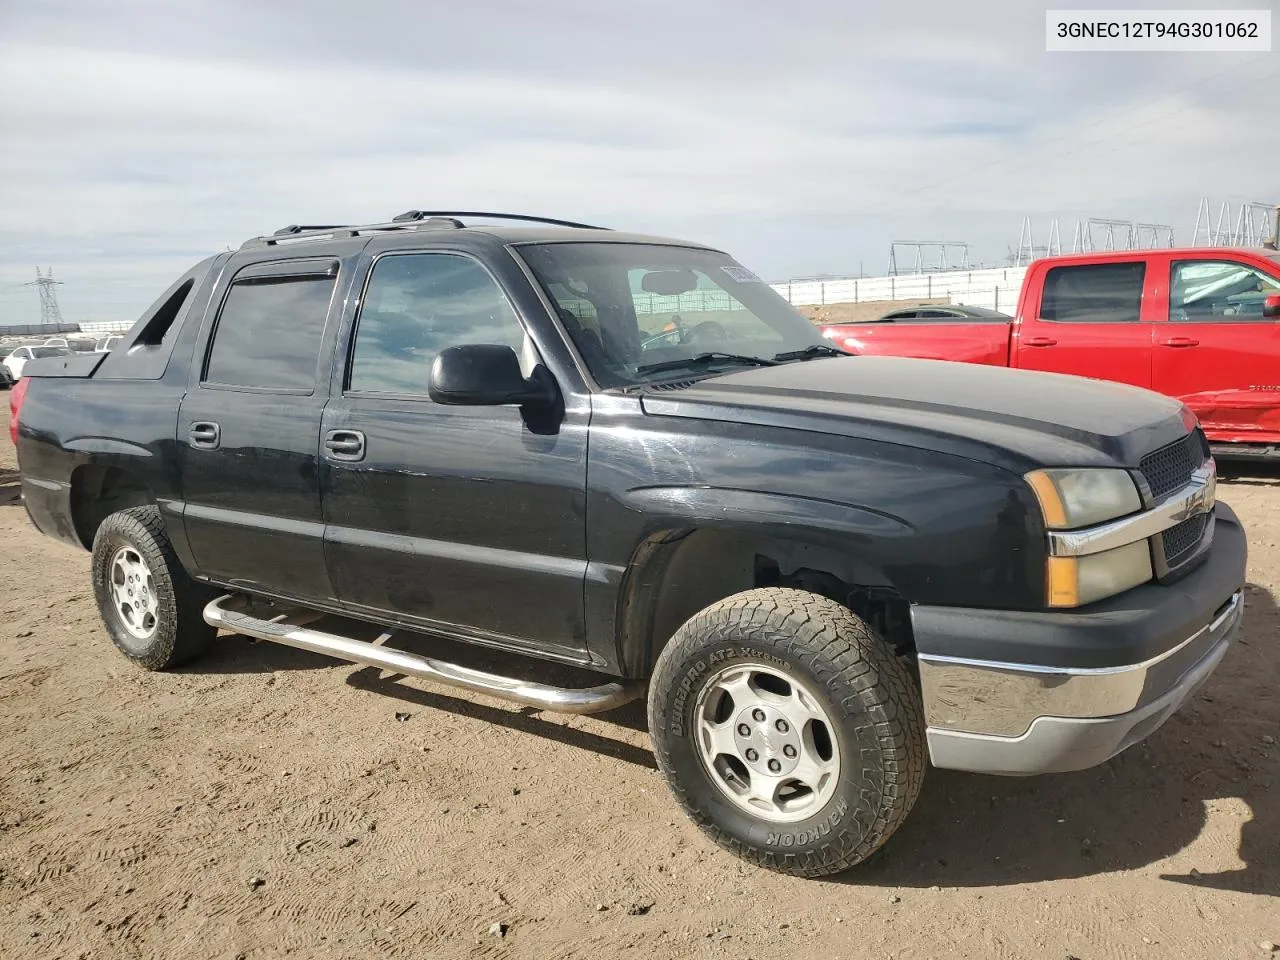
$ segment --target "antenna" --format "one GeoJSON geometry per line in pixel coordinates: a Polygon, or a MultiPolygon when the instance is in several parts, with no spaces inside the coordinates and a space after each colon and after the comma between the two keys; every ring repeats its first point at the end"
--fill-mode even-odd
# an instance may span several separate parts
{"type": "Polygon", "coordinates": [[[24,285],[38,287],[41,306],[41,325],[61,325],[63,321],[62,315],[56,299],[55,285],[61,285],[61,281],[54,280],[50,266],[47,273],[43,274],[37,265],[37,280],[24,285]]]}

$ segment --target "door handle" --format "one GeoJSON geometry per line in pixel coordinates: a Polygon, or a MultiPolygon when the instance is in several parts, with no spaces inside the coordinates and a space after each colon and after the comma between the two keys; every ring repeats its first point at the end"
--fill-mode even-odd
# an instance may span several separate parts
{"type": "Polygon", "coordinates": [[[220,443],[220,426],[214,422],[193,422],[189,429],[189,441],[191,446],[206,449],[216,449],[220,443]]]}
{"type": "Polygon", "coordinates": [[[1057,340],[1049,337],[1039,336],[1034,336],[1025,339],[1022,341],[1024,345],[1035,347],[1047,347],[1057,345],[1057,340]]]}
{"type": "Polygon", "coordinates": [[[1188,337],[1180,337],[1174,337],[1160,341],[1161,345],[1178,348],[1183,347],[1193,347],[1198,345],[1199,340],[1188,337]]]}
{"type": "Polygon", "coordinates": [[[363,459],[365,454],[366,440],[362,432],[354,430],[339,429],[330,431],[325,435],[324,445],[331,459],[345,461],[359,461],[363,459]]]}

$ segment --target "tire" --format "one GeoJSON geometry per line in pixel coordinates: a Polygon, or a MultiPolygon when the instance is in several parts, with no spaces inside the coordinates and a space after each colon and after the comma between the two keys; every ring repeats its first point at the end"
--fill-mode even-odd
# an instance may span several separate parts
{"type": "Polygon", "coordinates": [[[101,618],[116,647],[128,658],[147,670],[162,670],[186,663],[202,652],[216,634],[216,629],[203,621],[203,607],[214,595],[213,591],[191,580],[178,559],[167,536],[159,509],[146,505],[110,514],[100,525],[94,539],[91,564],[94,593],[101,618]],[[132,596],[125,595],[127,611],[118,603],[116,585],[124,572],[137,578],[131,583],[126,576],[120,586],[137,590],[132,596]]]}
{"type": "Polygon", "coordinates": [[[684,810],[716,843],[756,865],[792,875],[815,877],[840,873],[866,860],[900,827],[919,796],[927,760],[921,694],[909,668],[860,618],[834,600],[796,589],[769,588],[745,591],[712,605],[685,622],[661,653],[649,686],[648,722],[659,766],[684,810]],[[770,801],[746,795],[743,772],[749,785],[774,797],[770,801]],[[729,747],[718,755],[702,746],[712,743],[729,747]],[[785,782],[791,770],[804,781],[785,782]],[[773,776],[775,762],[784,776],[773,776]]]}

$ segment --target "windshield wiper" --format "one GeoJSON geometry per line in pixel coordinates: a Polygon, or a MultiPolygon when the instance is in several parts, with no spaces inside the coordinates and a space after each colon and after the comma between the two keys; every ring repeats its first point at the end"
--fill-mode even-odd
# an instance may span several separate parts
{"type": "Polygon", "coordinates": [[[797,360],[808,360],[820,357],[845,356],[853,356],[844,351],[824,344],[815,344],[802,349],[777,353],[772,360],[776,362],[783,362],[797,360]]]}
{"type": "Polygon", "coordinates": [[[714,351],[701,353],[689,358],[668,360],[639,366],[636,370],[637,374],[643,374],[682,369],[691,366],[705,366],[715,362],[729,362],[760,366],[772,366],[778,363],[777,358],[771,360],[755,356],[714,351]]]}

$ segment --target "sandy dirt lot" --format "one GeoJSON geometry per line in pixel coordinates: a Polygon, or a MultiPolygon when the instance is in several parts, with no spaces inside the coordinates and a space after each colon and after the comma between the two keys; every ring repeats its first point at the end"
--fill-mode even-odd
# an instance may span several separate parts
{"type": "Polygon", "coordinates": [[[665,958],[1080,958],[1249,958],[1280,937],[1280,629],[1275,599],[1280,567],[1280,475],[1251,473],[1220,488],[1251,530],[1247,629],[1201,696],[1143,745],[1093,771],[1025,781],[930,771],[921,802],[904,830],[864,868],[832,881],[804,881],[755,870],[713,846],[678,812],[653,764],[640,705],[598,718],[564,718],[401,681],[278,646],[228,637],[204,661],[174,674],[146,674],[124,662],[100,628],[88,585],[86,556],[34,534],[19,501],[6,426],[0,455],[0,842],[0,957],[11,958],[665,958]]]}

